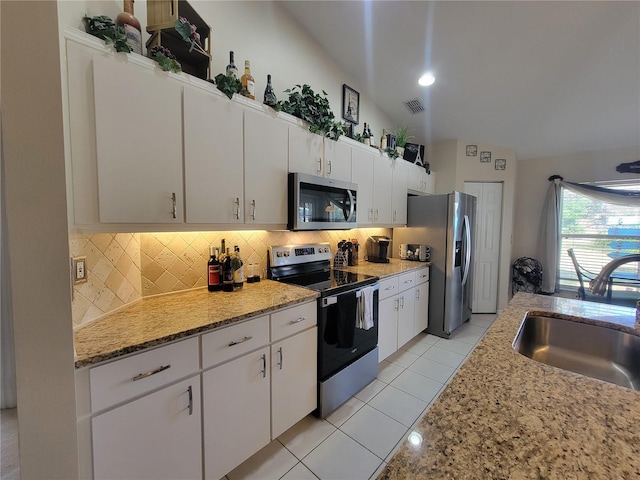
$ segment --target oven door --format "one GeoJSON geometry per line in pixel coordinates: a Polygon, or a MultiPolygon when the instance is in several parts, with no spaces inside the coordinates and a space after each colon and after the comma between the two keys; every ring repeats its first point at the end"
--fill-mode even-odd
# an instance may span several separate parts
{"type": "Polygon", "coordinates": [[[373,293],[371,308],[372,322],[362,322],[358,317],[358,305],[362,296],[363,287],[358,288],[332,296],[323,297],[319,298],[318,317],[318,375],[320,383],[354,362],[361,357],[375,348],[378,342],[378,306],[379,284],[374,284],[367,287],[372,287],[373,293]]]}
{"type": "Polygon", "coordinates": [[[348,229],[356,227],[356,203],[357,189],[355,184],[299,173],[290,173],[288,179],[288,228],[292,230],[313,230],[348,229]]]}

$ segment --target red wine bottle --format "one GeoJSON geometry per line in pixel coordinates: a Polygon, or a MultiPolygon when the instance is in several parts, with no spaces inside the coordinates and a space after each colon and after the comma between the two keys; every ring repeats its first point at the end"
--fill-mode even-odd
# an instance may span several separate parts
{"type": "Polygon", "coordinates": [[[208,262],[208,291],[218,291],[222,288],[220,276],[221,274],[221,269],[220,262],[218,261],[214,247],[210,247],[210,258],[208,262]]]}

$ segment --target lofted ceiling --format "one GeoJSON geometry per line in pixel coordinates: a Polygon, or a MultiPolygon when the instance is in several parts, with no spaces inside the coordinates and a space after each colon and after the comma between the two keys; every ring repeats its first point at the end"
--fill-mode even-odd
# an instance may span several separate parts
{"type": "Polygon", "coordinates": [[[468,1],[308,1],[281,1],[284,7],[359,85],[393,121],[395,127],[409,125],[418,141],[425,144],[457,138],[474,143],[488,143],[514,148],[519,159],[536,158],[640,145],[640,2],[592,1],[570,2],[468,1]],[[420,87],[416,81],[425,69],[434,71],[436,83],[429,88],[420,87]],[[426,111],[413,115],[403,103],[416,98],[422,101],[426,111]]]}

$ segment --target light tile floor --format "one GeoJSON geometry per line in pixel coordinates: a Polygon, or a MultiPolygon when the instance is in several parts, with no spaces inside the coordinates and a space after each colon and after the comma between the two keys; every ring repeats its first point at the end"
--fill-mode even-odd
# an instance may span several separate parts
{"type": "Polygon", "coordinates": [[[462,326],[447,340],[427,334],[421,334],[381,363],[377,378],[323,421],[309,415],[226,476],[227,480],[249,479],[318,480],[354,480],[375,478],[458,369],[495,319],[497,315],[473,315],[470,321],[462,326]]]}

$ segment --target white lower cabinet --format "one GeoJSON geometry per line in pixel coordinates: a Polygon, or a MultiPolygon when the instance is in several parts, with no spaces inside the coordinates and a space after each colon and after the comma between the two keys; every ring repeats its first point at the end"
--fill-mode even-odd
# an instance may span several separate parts
{"type": "Polygon", "coordinates": [[[200,376],[196,375],[175,385],[169,386],[93,418],[92,423],[94,478],[99,479],[202,479],[200,376]]]}
{"type": "Polygon", "coordinates": [[[270,440],[270,399],[269,346],[261,349],[203,373],[203,404],[204,460],[205,478],[215,480],[219,479],[267,444],[270,440]]]}
{"type": "Polygon", "coordinates": [[[413,271],[385,278],[380,281],[379,308],[379,337],[378,341],[379,355],[379,362],[395,352],[427,327],[428,317],[428,291],[429,267],[425,267],[417,271],[413,271]]]}
{"type": "Polygon", "coordinates": [[[276,438],[289,428],[317,408],[317,326],[301,333],[272,345],[271,350],[272,391],[271,420],[272,438],[276,438]]]}

